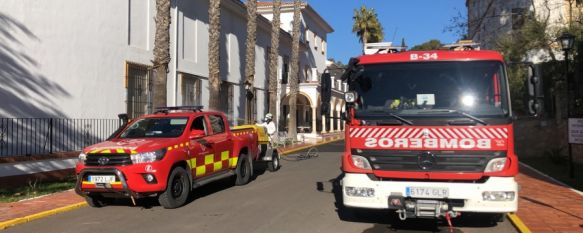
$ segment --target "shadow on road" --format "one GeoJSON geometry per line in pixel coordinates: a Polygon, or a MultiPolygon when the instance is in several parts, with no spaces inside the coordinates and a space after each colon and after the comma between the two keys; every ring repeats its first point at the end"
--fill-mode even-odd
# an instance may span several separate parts
{"type": "MultiPolygon", "coordinates": [[[[446,221],[439,219],[408,219],[404,221],[400,220],[395,212],[391,210],[380,210],[368,209],[350,208],[343,205],[342,188],[339,183],[345,175],[342,173],[336,177],[327,181],[316,183],[316,189],[319,191],[333,194],[335,199],[334,205],[335,205],[337,214],[340,220],[348,222],[370,223],[375,225],[363,232],[367,233],[380,232],[449,232],[448,226],[446,221]]],[[[462,232],[459,228],[465,227],[480,228],[492,228],[498,225],[493,221],[491,217],[478,214],[467,213],[451,221],[454,227],[454,232],[462,232]]]]}

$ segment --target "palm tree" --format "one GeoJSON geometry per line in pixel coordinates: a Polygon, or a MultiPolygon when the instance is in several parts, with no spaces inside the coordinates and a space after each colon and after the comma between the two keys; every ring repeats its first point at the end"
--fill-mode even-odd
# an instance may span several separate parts
{"type": "Polygon", "coordinates": [[[245,81],[245,85],[247,89],[246,116],[246,120],[250,122],[254,119],[251,119],[253,109],[251,108],[252,104],[251,101],[254,99],[253,92],[255,69],[255,54],[256,36],[257,0],[246,0],[247,16],[247,27],[246,50],[246,58],[245,75],[246,79],[245,81]]]}
{"type": "Polygon", "coordinates": [[[301,4],[302,6],[301,0],[294,0],[293,28],[292,33],[292,49],[290,71],[289,77],[290,93],[289,98],[290,116],[288,122],[288,136],[292,138],[292,139],[296,139],[297,131],[296,119],[297,105],[297,95],[299,86],[298,79],[299,69],[298,65],[299,61],[299,53],[300,31],[301,17],[300,19],[301,4]]]}
{"type": "Polygon", "coordinates": [[[377,14],[373,8],[368,9],[364,5],[359,9],[355,9],[353,19],[354,23],[353,24],[352,32],[356,33],[359,38],[359,40],[363,45],[363,53],[364,51],[364,44],[369,43],[378,42],[383,40],[384,36],[383,28],[378,19],[377,14]]]}
{"type": "Polygon", "coordinates": [[[273,114],[276,124],[277,124],[279,118],[276,114],[277,98],[277,89],[278,79],[277,75],[278,65],[279,43],[280,28],[280,24],[281,0],[273,0],[273,18],[271,28],[271,48],[269,58],[269,112],[273,114]]]}
{"type": "Polygon", "coordinates": [[[170,61],[170,24],[171,20],[170,9],[170,0],[156,0],[156,13],[155,17],[156,29],[153,54],[154,53],[153,67],[155,70],[155,76],[153,82],[153,108],[161,107],[165,107],[167,103],[167,80],[168,64],[170,61]]]}
{"type": "Polygon", "coordinates": [[[220,106],[220,89],[221,83],[219,61],[219,51],[220,29],[220,4],[221,0],[210,0],[209,11],[209,46],[208,51],[209,65],[208,63],[209,71],[209,80],[210,84],[209,93],[209,108],[217,110],[220,106]]]}

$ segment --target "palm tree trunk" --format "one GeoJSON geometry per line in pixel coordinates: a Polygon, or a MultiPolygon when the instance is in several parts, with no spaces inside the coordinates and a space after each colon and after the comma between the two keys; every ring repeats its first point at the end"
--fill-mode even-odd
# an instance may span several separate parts
{"type": "Polygon", "coordinates": [[[299,86],[298,82],[299,68],[298,66],[299,62],[299,50],[300,28],[301,20],[300,16],[301,6],[301,0],[294,0],[293,32],[292,33],[292,53],[291,57],[290,78],[289,82],[290,88],[289,103],[290,109],[289,113],[290,115],[288,123],[288,136],[292,138],[292,139],[296,139],[297,133],[297,95],[299,86]]]}
{"type": "Polygon", "coordinates": [[[165,107],[167,104],[167,80],[168,64],[170,61],[170,24],[171,20],[170,9],[170,0],[156,0],[156,14],[155,18],[156,28],[154,46],[154,51],[153,49],[154,56],[153,65],[156,73],[153,82],[153,97],[152,102],[154,108],[161,107],[165,107]]]}
{"type": "Polygon", "coordinates": [[[210,0],[209,11],[209,47],[208,51],[209,63],[208,65],[209,69],[209,80],[210,84],[209,93],[209,108],[214,110],[218,110],[220,106],[220,89],[221,83],[219,61],[220,20],[220,4],[221,0],[210,0]]]}
{"type": "Polygon", "coordinates": [[[247,0],[246,4],[247,12],[247,27],[246,50],[246,58],[245,75],[246,79],[245,83],[247,90],[246,113],[246,121],[249,123],[253,121],[252,117],[252,113],[253,109],[251,108],[253,99],[254,99],[253,92],[255,69],[255,54],[256,36],[257,0],[247,0]]]}
{"type": "Polygon", "coordinates": [[[269,112],[273,114],[273,118],[277,124],[279,118],[276,113],[277,101],[278,100],[277,91],[278,80],[277,73],[279,67],[278,65],[280,25],[280,14],[281,0],[274,0],[273,5],[273,18],[271,28],[271,48],[269,58],[269,112]]]}

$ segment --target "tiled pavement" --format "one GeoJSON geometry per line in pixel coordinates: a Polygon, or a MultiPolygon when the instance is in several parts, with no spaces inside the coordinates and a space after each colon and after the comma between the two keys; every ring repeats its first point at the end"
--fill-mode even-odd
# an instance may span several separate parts
{"type": "Polygon", "coordinates": [[[527,227],[533,232],[583,232],[583,196],[569,188],[539,173],[528,167],[521,165],[519,174],[517,180],[520,185],[519,197],[519,206],[517,214],[527,227]]]}
{"type": "MultiPolygon", "coordinates": [[[[527,227],[533,232],[583,232],[583,196],[569,188],[525,166],[520,166],[521,172],[516,178],[521,188],[520,190],[519,209],[517,214],[527,227]]],[[[71,190],[62,192],[23,201],[8,203],[0,203],[0,222],[22,217],[33,214],[53,209],[83,202],[83,198],[77,195],[71,190]]],[[[303,144],[287,147],[280,152],[293,151],[310,145],[303,144]]],[[[342,137],[338,135],[331,135],[324,138],[321,142],[334,140],[342,137]]]]}

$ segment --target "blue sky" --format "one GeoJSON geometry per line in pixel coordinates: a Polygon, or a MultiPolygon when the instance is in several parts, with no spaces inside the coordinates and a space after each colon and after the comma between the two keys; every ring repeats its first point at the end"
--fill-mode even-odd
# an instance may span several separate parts
{"type": "Polygon", "coordinates": [[[363,5],[375,9],[384,28],[385,36],[385,41],[393,41],[399,46],[402,38],[405,38],[406,44],[410,47],[427,41],[431,39],[438,39],[444,43],[455,42],[459,37],[453,33],[444,32],[444,28],[450,24],[451,18],[458,15],[458,11],[466,16],[465,0],[306,0],[336,31],[328,35],[328,57],[342,62],[346,64],[349,58],[359,54],[362,50],[355,33],[351,33],[353,10],[363,5]]]}

